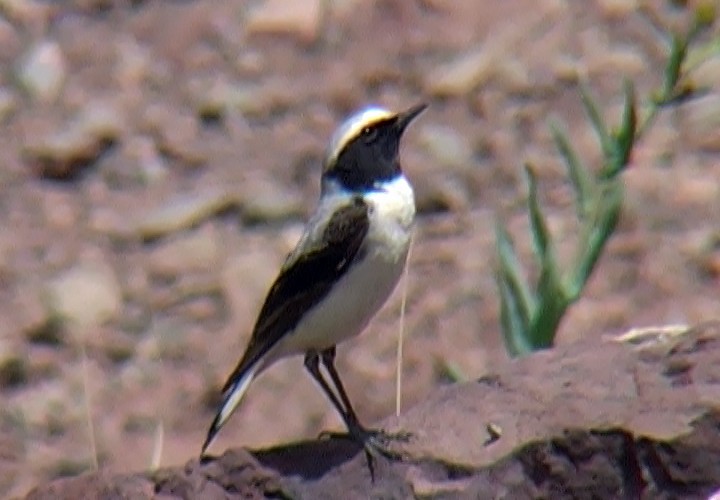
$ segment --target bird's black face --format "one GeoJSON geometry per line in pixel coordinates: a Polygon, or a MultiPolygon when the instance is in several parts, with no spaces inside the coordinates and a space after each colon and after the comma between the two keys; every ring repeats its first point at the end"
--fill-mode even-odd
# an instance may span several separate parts
{"type": "Polygon", "coordinates": [[[324,174],[325,178],[336,182],[343,188],[350,191],[366,191],[375,189],[377,183],[393,179],[401,174],[401,168],[398,157],[400,140],[408,124],[425,109],[426,105],[418,105],[405,112],[389,118],[371,123],[362,128],[357,136],[348,142],[339,154],[334,164],[324,174]]]}
{"type": "Polygon", "coordinates": [[[339,155],[333,168],[326,172],[326,176],[337,181],[344,188],[351,191],[363,191],[371,189],[376,182],[392,179],[402,173],[398,157],[400,135],[394,125],[395,119],[391,119],[364,127],[359,136],[349,142],[339,155]]]}

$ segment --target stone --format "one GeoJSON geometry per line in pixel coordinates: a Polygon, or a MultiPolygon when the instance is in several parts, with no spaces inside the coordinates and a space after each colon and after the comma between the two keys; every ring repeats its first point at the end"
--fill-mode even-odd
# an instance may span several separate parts
{"type": "Polygon", "coordinates": [[[42,41],[30,49],[21,63],[18,74],[18,78],[24,88],[32,98],[42,102],[52,102],[59,96],[66,77],[66,62],[60,46],[55,41],[42,41]]]}
{"type": "Polygon", "coordinates": [[[157,150],[163,154],[181,161],[189,165],[199,165],[207,162],[206,154],[199,139],[199,123],[195,115],[187,110],[163,105],[153,105],[146,111],[145,124],[150,131],[155,140],[157,150]]]}
{"type": "Polygon", "coordinates": [[[17,108],[17,97],[14,92],[9,89],[5,87],[0,87],[0,121],[4,120],[8,116],[17,108]]]}
{"type": "Polygon", "coordinates": [[[399,417],[391,417],[380,423],[387,432],[411,433],[412,439],[392,441],[392,450],[404,458],[385,462],[382,474],[372,479],[363,450],[347,439],[332,437],[250,451],[240,448],[154,473],[142,472],[112,476],[103,471],[55,481],[37,488],[27,496],[33,500],[98,496],[111,491],[125,498],[149,498],[151,494],[139,495],[140,490],[175,496],[181,490],[185,498],[224,498],[228,496],[302,498],[412,498],[416,496],[447,498],[553,498],[560,497],[617,498],[709,498],[718,491],[720,432],[718,376],[720,369],[720,322],[702,324],[669,337],[662,330],[656,341],[629,344],[619,339],[588,339],[501,364],[497,370],[478,379],[436,389],[399,417]]]}
{"type": "Polygon", "coordinates": [[[180,234],[175,237],[163,242],[153,249],[148,258],[148,267],[151,274],[158,276],[171,277],[183,273],[200,270],[210,270],[216,265],[220,252],[219,243],[217,233],[212,225],[207,225],[197,230],[180,234]]]}
{"type": "Polygon", "coordinates": [[[112,268],[101,260],[97,259],[92,261],[79,263],[58,275],[55,279],[51,280],[46,291],[49,304],[54,314],[71,326],[82,330],[96,327],[118,317],[122,307],[122,293],[116,276],[112,268]]]}
{"type": "Polygon", "coordinates": [[[321,28],[322,2],[318,0],[291,1],[283,0],[267,0],[248,12],[246,28],[249,34],[289,35],[304,43],[311,43],[317,40],[321,28]]]}
{"type": "Polygon", "coordinates": [[[247,224],[263,223],[286,220],[290,218],[303,216],[303,199],[297,191],[290,189],[276,180],[263,177],[257,177],[244,183],[247,191],[243,197],[243,203],[241,215],[243,221],[247,224]]]}
{"type": "Polygon", "coordinates": [[[430,93],[437,96],[458,96],[466,94],[489,79],[492,75],[495,68],[495,58],[492,52],[480,49],[476,49],[459,55],[453,60],[436,68],[427,75],[425,83],[426,90],[430,93]]]}
{"type": "Polygon", "coordinates": [[[449,126],[429,124],[422,127],[419,133],[419,142],[433,158],[436,168],[441,170],[447,168],[467,168],[473,164],[473,151],[468,139],[449,126]]]}
{"type": "Polygon", "coordinates": [[[720,150],[720,95],[714,93],[692,100],[684,105],[681,110],[682,115],[682,125],[678,127],[681,130],[689,148],[694,149],[698,148],[716,152],[720,150]]]}
{"type": "Polygon", "coordinates": [[[17,346],[13,345],[9,339],[0,337],[0,389],[17,387],[26,383],[28,376],[28,368],[26,362],[26,353],[20,351],[17,346]]]}
{"type": "Polygon", "coordinates": [[[106,101],[93,101],[88,104],[65,126],[45,136],[29,139],[23,149],[25,159],[41,177],[53,179],[73,179],[80,175],[84,168],[94,163],[108,147],[119,139],[124,128],[123,114],[114,103],[106,101]]]}
{"type": "Polygon", "coordinates": [[[199,192],[182,194],[165,201],[154,209],[143,209],[135,227],[135,232],[144,239],[153,239],[193,226],[218,213],[237,205],[237,198],[227,190],[219,188],[211,188],[199,192]]]}

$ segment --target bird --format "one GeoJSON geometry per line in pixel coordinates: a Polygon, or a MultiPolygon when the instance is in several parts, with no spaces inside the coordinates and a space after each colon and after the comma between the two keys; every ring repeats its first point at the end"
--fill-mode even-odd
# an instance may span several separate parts
{"type": "Polygon", "coordinates": [[[319,201],[296,246],[286,258],[262,305],[245,351],[223,387],[221,402],[202,446],[201,456],[205,456],[206,450],[238,406],[253,380],[278,360],[295,355],[304,355],[304,366],[341,416],[351,438],[363,446],[370,464],[371,454],[390,455],[386,443],[392,436],[381,431],[370,430],[361,424],[335,368],[336,345],[362,332],[393,291],[406,264],[416,212],[413,190],[401,167],[399,159],[400,141],[409,124],[426,109],[427,104],[421,103],[397,114],[375,104],[357,111],[344,121],[332,135],[323,160],[319,201]],[[329,380],[322,373],[321,366],[328,372],[329,380]]]}

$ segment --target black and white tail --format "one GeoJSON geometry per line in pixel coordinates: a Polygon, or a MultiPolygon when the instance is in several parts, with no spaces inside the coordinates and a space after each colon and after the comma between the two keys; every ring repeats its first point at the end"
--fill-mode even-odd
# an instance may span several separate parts
{"type": "Polygon", "coordinates": [[[239,405],[250,384],[256,375],[261,364],[262,363],[256,362],[246,370],[237,380],[231,383],[224,393],[223,400],[211,425],[204,443],[202,447],[201,456],[204,456],[206,450],[216,435],[239,405]]]}

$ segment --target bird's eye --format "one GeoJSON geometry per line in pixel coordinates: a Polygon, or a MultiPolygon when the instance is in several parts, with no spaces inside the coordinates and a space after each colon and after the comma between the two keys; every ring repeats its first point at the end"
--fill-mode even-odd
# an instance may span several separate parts
{"type": "Polygon", "coordinates": [[[378,129],[374,127],[366,127],[362,129],[362,136],[363,140],[367,145],[375,141],[378,135],[378,129]]]}

